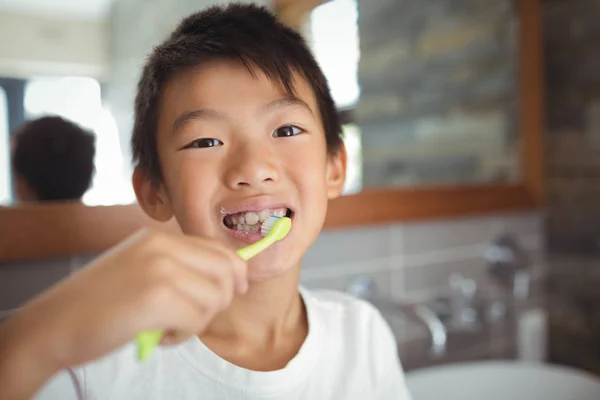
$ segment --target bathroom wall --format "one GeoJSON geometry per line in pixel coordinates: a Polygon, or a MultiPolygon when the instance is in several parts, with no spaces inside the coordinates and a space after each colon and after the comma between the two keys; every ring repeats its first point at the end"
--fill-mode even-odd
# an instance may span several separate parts
{"type": "Polygon", "coordinates": [[[548,261],[550,270],[550,289],[553,293],[550,311],[550,360],[587,369],[600,374],[600,303],[600,275],[598,271],[600,251],[600,100],[600,56],[598,51],[600,40],[600,2],[591,0],[556,0],[544,2],[544,38],[546,74],[547,132],[546,136],[548,197],[547,218],[548,261]]]}

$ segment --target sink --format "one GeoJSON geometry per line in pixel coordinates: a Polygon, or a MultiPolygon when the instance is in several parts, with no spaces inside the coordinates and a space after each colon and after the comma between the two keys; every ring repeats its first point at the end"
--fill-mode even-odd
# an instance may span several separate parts
{"type": "Polygon", "coordinates": [[[407,373],[406,378],[409,390],[415,400],[538,400],[600,400],[600,379],[581,371],[569,368],[547,364],[506,361],[495,361],[485,362],[477,362],[431,367],[407,373]]]}

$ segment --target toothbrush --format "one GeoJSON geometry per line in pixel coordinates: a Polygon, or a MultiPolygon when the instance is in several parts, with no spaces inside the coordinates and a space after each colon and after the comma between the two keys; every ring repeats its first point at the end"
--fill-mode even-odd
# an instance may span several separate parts
{"type": "MultiPolygon", "coordinates": [[[[247,261],[260,253],[277,241],[281,240],[287,235],[291,228],[291,219],[287,217],[278,217],[271,215],[261,226],[261,234],[263,238],[255,243],[240,249],[236,252],[243,260],[247,261]]],[[[163,332],[159,330],[152,330],[139,333],[136,337],[136,341],[138,345],[138,359],[143,361],[149,358],[155,348],[160,342],[162,338],[163,332]]]]}

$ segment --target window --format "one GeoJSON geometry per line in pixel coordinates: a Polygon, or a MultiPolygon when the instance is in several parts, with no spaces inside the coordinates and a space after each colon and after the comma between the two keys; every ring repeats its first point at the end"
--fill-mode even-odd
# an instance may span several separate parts
{"type": "Polygon", "coordinates": [[[360,128],[354,124],[350,123],[343,126],[344,143],[346,148],[347,156],[347,162],[346,179],[343,194],[347,195],[359,192],[362,188],[362,157],[361,134],[360,128]]]}
{"type": "Polygon", "coordinates": [[[35,118],[45,115],[59,115],[95,132],[96,136],[96,156],[95,160],[96,172],[91,189],[83,196],[83,202],[87,205],[99,205],[128,204],[135,201],[135,196],[129,180],[123,174],[123,168],[124,158],[121,150],[116,123],[110,111],[102,105],[100,83],[94,79],[82,77],[45,77],[32,79],[26,84],[25,95],[25,111],[27,119],[35,118]]]}
{"type": "Polygon", "coordinates": [[[358,63],[360,55],[357,6],[355,0],[333,0],[316,8],[311,15],[309,28],[311,39],[311,47],[316,58],[328,81],[333,98],[338,108],[343,110],[343,132],[347,155],[347,174],[343,194],[350,194],[362,190],[362,156],[361,133],[359,126],[352,121],[352,110],[356,105],[360,95],[360,87],[358,81],[358,63]]]}
{"type": "Polygon", "coordinates": [[[329,83],[332,94],[337,106],[342,109],[354,107],[358,100],[360,93],[358,81],[358,64],[360,53],[359,47],[358,18],[356,0],[333,0],[316,8],[311,14],[310,25],[313,52],[329,83]]]}

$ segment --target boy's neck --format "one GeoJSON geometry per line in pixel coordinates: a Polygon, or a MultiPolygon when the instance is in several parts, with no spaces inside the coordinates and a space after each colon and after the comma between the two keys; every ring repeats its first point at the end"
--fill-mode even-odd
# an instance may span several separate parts
{"type": "Polygon", "coordinates": [[[298,290],[300,265],[278,277],[264,282],[251,283],[248,291],[245,295],[236,297],[227,309],[216,317],[205,332],[200,337],[204,342],[205,338],[209,340],[216,338],[230,342],[254,343],[263,346],[278,342],[284,336],[290,332],[298,332],[302,326],[307,327],[306,313],[298,290]]]}

